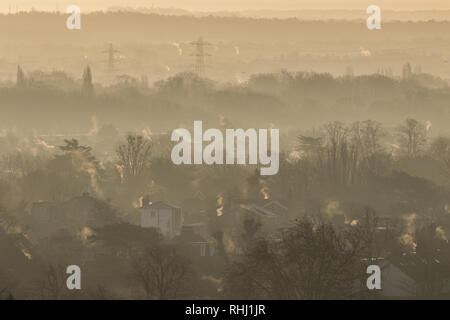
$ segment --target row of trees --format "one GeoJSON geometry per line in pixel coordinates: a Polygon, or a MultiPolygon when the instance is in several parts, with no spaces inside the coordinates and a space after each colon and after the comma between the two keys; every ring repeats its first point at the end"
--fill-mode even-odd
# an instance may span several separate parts
{"type": "MultiPolygon", "coordinates": [[[[43,73],[39,72],[33,72],[28,78],[20,65],[17,68],[16,83],[16,87],[20,89],[31,87],[35,84],[39,84],[44,85],[52,81],[59,80],[63,77],[65,81],[74,82],[73,80],[69,79],[67,75],[61,72],[54,72],[53,75],[56,79],[52,79],[52,75],[47,76],[43,73]]],[[[94,89],[92,73],[90,66],[89,65],[83,70],[81,89],[81,93],[84,97],[91,98],[94,93],[94,89]]]]}
{"type": "Polygon", "coordinates": [[[413,159],[427,155],[431,155],[443,165],[448,172],[450,149],[450,139],[443,136],[431,139],[428,133],[429,124],[408,117],[402,125],[398,126],[394,132],[389,132],[378,122],[369,120],[348,125],[341,122],[334,122],[324,125],[322,130],[315,136],[299,135],[298,140],[298,149],[302,156],[314,162],[318,169],[325,174],[328,181],[340,184],[348,185],[362,183],[372,176],[376,176],[389,172],[388,168],[393,163],[393,157],[402,157],[413,159]]]}

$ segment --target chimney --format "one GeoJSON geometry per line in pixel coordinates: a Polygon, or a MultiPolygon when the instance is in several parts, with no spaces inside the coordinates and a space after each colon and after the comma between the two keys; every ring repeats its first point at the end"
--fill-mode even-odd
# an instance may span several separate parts
{"type": "Polygon", "coordinates": [[[149,206],[150,201],[150,197],[148,195],[144,195],[146,196],[143,196],[142,203],[142,208],[148,208],[149,206]]]}

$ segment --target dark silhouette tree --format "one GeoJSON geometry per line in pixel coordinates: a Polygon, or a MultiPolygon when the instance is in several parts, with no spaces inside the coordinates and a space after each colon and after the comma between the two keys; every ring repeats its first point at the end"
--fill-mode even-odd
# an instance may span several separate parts
{"type": "Polygon", "coordinates": [[[135,259],[133,266],[133,276],[143,287],[147,297],[161,300],[168,299],[175,299],[178,295],[183,283],[187,277],[189,269],[189,265],[187,261],[177,253],[175,247],[165,244],[160,243],[145,250],[144,254],[135,259]]]}
{"type": "Polygon", "coordinates": [[[17,69],[17,75],[16,82],[16,86],[20,88],[23,88],[27,86],[27,80],[25,74],[22,69],[20,65],[19,65],[17,69]]]}
{"type": "Polygon", "coordinates": [[[411,63],[407,63],[403,66],[402,73],[403,80],[407,80],[411,78],[412,74],[412,68],[410,64],[411,63]]]}
{"type": "Polygon", "coordinates": [[[443,170],[446,177],[450,179],[450,138],[442,136],[435,138],[432,142],[430,147],[431,155],[443,165],[443,170]]]}
{"type": "Polygon", "coordinates": [[[92,74],[90,66],[87,66],[84,71],[83,75],[82,86],[82,94],[87,97],[92,97],[94,93],[94,91],[92,79],[92,74]]]}
{"type": "Polygon", "coordinates": [[[123,167],[124,177],[126,180],[135,179],[141,176],[147,168],[148,168],[151,154],[151,142],[140,135],[128,134],[126,138],[126,142],[120,145],[117,149],[117,155],[119,159],[119,166],[123,167]]]}
{"type": "Polygon", "coordinates": [[[361,242],[349,241],[347,233],[336,231],[332,225],[307,218],[302,218],[292,226],[282,231],[282,240],[272,243],[264,239],[257,241],[251,250],[245,253],[243,257],[233,262],[225,274],[225,294],[236,297],[250,299],[343,299],[355,297],[360,292],[363,281],[365,269],[360,259],[360,254],[362,250],[361,242]]]}
{"type": "Polygon", "coordinates": [[[40,293],[43,298],[49,298],[53,300],[57,300],[61,299],[64,293],[66,285],[66,278],[65,269],[62,265],[58,264],[49,264],[44,270],[41,279],[37,281],[37,286],[40,293]]]}
{"type": "Polygon", "coordinates": [[[399,126],[397,130],[398,132],[398,139],[400,147],[406,156],[413,158],[417,157],[422,151],[427,141],[427,131],[425,125],[414,119],[408,118],[403,125],[399,126]]]}

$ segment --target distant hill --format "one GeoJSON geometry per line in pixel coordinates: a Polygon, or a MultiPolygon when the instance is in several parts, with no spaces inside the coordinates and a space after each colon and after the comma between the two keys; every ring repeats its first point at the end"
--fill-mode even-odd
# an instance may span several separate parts
{"type": "MultiPolygon", "coordinates": [[[[121,11],[147,13],[166,15],[174,15],[178,16],[183,15],[201,17],[207,16],[224,17],[248,17],[252,18],[281,19],[297,18],[301,20],[357,20],[366,19],[367,16],[364,10],[272,10],[268,9],[262,10],[221,11],[190,11],[181,9],[167,8],[160,8],[156,7],[148,8],[144,7],[138,8],[116,6],[108,8],[109,11],[121,11]]],[[[404,11],[382,10],[382,16],[384,21],[427,21],[431,20],[438,21],[450,21],[450,10],[426,10],[404,11]]]]}
{"type": "Polygon", "coordinates": [[[384,22],[381,30],[372,32],[367,29],[363,20],[357,21],[302,21],[294,18],[282,20],[276,19],[263,19],[236,17],[222,17],[208,16],[204,17],[159,15],[147,13],[129,12],[90,13],[82,16],[82,29],[78,31],[71,31],[66,28],[67,14],[34,12],[9,15],[0,15],[0,45],[47,43],[97,44],[102,41],[155,43],[179,41],[189,42],[201,35],[211,41],[272,43],[277,42],[317,41],[347,42],[349,41],[366,42],[414,41],[418,39],[440,39],[439,44],[447,43],[450,36],[450,22],[384,22]]]}

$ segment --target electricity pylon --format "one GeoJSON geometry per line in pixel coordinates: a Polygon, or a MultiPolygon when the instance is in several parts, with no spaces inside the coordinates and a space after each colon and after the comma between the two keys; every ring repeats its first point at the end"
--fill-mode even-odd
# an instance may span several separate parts
{"type": "Polygon", "coordinates": [[[118,60],[116,57],[116,53],[120,53],[120,51],[116,50],[111,42],[107,51],[103,51],[103,53],[107,53],[108,55],[108,59],[107,64],[108,62],[108,68],[109,72],[113,73],[115,69],[115,62],[118,62],[118,60]]]}
{"type": "Polygon", "coordinates": [[[195,47],[195,53],[192,54],[192,56],[195,56],[194,73],[195,71],[198,75],[202,77],[205,76],[206,67],[205,62],[205,57],[210,56],[210,55],[205,52],[205,47],[211,45],[211,43],[204,41],[202,37],[198,37],[200,38],[196,41],[189,43],[195,47]]]}

